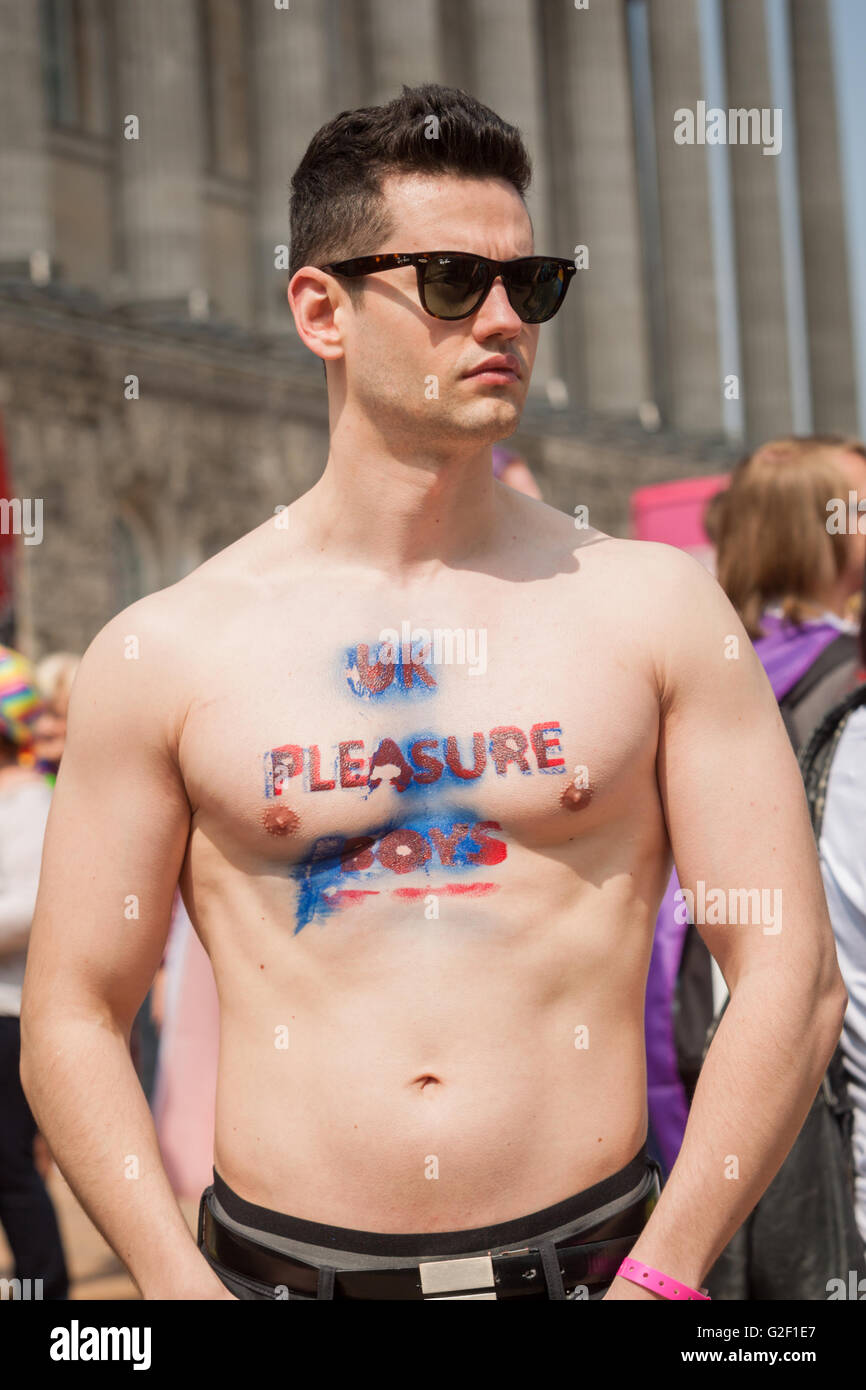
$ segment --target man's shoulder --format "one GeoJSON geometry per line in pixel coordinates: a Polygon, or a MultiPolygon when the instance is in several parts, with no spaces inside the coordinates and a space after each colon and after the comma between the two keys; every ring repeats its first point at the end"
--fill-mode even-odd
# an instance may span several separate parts
{"type": "Polygon", "coordinates": [[[159,724],[182,709],[193,663],[206,629],[206,587],[194,572],[172,584],[144,596],[120,610],[97,631],[84,652],[70,691],[70,716],[74,722],[97,720],[135,721],[142,728],[152,723],[159,724]]]}
{"type": "Polygon", "coordinates": [[[687,679],[692,662],[723,648],[732,635],[748,645],[748,638],[729,600],[715,576],[701,561],[686,551],[664,543],[619,538],[586,527],[573,551],[574,567],[565,577],[577,607],[587,601],[596,616],[616,631],[636,662],[641,652],[651,665],[659,690],[665,685],[672,671],[687,679]]]}
{"type": "Polygon", "coordinates": [[[657,608],[662,607],[672,617],[684,617],[714,607],[728,607],[728,601],[716,578],[701,561],[686,551],[666,543],[613,537],[595,533],[605,543],[594,548],[598,561],[618,576],[620,583],[628,585],[636,606],[651,605],[657,608]]]}
{"type": "Polygon", "coordinates": [[[689,553],[675,546],[661,542],[631,539],[613,536],[588,528],[588,537],[605,541],[605,558],[625,571],[648,580],[663,584],[685,578],[712,577],[704,565],[689,553]]]}
{"type": "Polygon", "coordinates": [[[694,590],[709,591],[718,589],[717,581],[700,561],[687,552],[669,544],[614,536],[591,525],[585,512],[576,507],[574,516],[535,499],[520,497],[518,503],[536,533],[559,545],[567,546],[579,561],[576,573],[585,565],[603,569],[609,577],[617,575],[620,581],[641,586],[635,598],[694,590]]]}
{"type": "Polygon", "coordinates": [[[113,663],[118,656],[138,661],[147,652],[165,657],[182,637],[184,610],[190,606],[191,589],[184,590],[186,579],[141,597],[120,610],[97,631],[85,650],[79,671],[113,663]]]}

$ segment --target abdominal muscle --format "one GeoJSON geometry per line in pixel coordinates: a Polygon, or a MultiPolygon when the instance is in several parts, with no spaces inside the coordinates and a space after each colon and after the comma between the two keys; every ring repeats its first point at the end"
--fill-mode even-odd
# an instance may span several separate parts
{"type": "Polygon", "coordinates": [[[604,887],[585,902],[534,907],[518,922],[504,922],[480,904],[437,921],[399,919],[351,906],[324,928],[308,928],[288,941],[263,900],[252,917],[260,926],[241,934],[215,904],[207,911],[209,945],[222,1005],[215,1155],[215,1169],[236,1193],[250,1202],[311,1221],[381,1233],[451,1231],[508,1221],[562,1201],[619,1170],[640,1150],[647,1128],[643,1001],[651,937],[645,902],[624,904],[622,888],[604,887]]]}

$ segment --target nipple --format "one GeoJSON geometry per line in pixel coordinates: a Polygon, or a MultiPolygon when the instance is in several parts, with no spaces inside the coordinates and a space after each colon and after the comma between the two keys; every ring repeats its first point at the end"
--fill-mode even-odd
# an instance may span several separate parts
{"type": "Polygon", "coordinates": [[[286,805],[267,807],[261,815],[261,822],[268,833],[277,836],[283,836],[296,833],[300,824],[298,814],[286,805]]]}
{"type": "Polygon", "coordinates": [[[563,791],[560,797],[560,804],[566,809],[573,811],[578,811],[586,806],[592,797],[592,790],[585,767],[577,767],[575,771],[575,777],[563,791]]]}

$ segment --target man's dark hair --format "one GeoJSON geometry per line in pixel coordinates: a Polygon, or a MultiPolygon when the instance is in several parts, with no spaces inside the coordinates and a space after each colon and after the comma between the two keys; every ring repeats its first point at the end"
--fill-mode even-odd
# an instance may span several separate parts
{"type": "MultiPolygon", "coordinates": [[[[411,88],[404,85],[401,95],[383,105],[342,112],[315,133],[291,181],[290,224],[290,278],[303,265],[319,265],[377,252],[394,227],[381,187],[384,176],[394,173],[429,173],[498,178],[511,183],[522,198],[531,181],[531,163],[520,132],[466,92],[432,83],[411,88]]],[[[359,293],[362,282],[347,280],[346,288],[359,293]]]]}

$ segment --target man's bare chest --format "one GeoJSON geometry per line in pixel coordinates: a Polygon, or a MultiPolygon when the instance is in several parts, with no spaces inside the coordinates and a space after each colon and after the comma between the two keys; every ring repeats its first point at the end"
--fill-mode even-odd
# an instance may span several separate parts
{"type": "Polygon", "coordinates": [[[282,632],[264,645],[255,622],[231,663],[217,659],[209,686],[194,693],[183,731],[180,762],[194,814],[193,827],[233,863],[250,873],[276,871],[297,882],[301,925],[328,910],[382,897],[423,897],[435,893],[476,898],[495,893],[517,854],[554,852],[627,813],[629,797],[646,795],[654,762],[657,710],[644,676],[595,628],[569,649],[558,624],[500,619],[496,624],[465,627],[399,622],[390,626],[332,613],[299,641],[282,632]]]}

